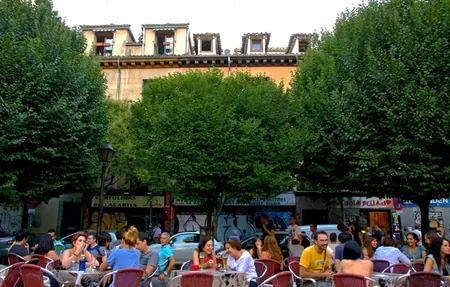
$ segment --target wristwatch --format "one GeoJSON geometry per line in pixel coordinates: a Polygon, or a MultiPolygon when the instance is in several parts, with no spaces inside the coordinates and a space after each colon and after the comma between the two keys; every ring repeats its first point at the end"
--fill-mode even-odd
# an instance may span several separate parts
{"type": "Polygon", "coordinates": [[[168,276],[168,275],[167,271],[165,271],[162,273],[166,276],[168,276]]]}

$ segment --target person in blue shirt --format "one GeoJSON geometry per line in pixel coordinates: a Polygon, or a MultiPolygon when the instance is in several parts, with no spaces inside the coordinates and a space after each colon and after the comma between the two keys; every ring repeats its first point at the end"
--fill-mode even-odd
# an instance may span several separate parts
{"type": "Polygon", "coordinates": [[[152,282],[152,286],[156,287],[163,286],[169,286],[169,278],[168,274],[175,266],[175,260],[170,244],[169,246],[170,234],[166,232],[161,234],[160,239],[161,247],[158,252],[159,258],[157,275],[159,276],[153,278],[152,282]]]}
{"type": "MultiPolygon", "coordinates": [[[[99,270],[106,270],[108,266],[112,267],[113,272],[114,271],[126,268],[139,268],[140,257],[140,253],[135,247],[138,240],[138,232],[136,228],[132,226],[128,230],[124,235],[121,244],[121,248],[113,250],[109,256],[107,255],[104,256],[99,270]]],[[[114,286],[114,278],[113,281],[110,286],[114,286]]]]}

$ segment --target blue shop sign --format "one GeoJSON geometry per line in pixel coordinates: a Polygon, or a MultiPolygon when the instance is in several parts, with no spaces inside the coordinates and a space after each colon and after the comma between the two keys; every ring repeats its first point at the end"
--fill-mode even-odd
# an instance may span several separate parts
{"type": "MultiPolygon", "coordinates": [[[[447,199],[434,199],[430,201],[430,207],[435,207],[450,206],[450,199],[446,198],[447,199]]],[[[403,201],[405,207],[416,207],[418,206],[410,201],[405,200],[404,203],[403,201]]]]}

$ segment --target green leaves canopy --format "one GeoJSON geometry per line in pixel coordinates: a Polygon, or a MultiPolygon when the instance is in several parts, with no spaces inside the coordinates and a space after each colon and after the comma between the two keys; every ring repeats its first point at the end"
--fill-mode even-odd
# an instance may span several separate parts
{"type": "Polygon", "coordinates": [[[132,126],[138,158],[147,163],[139,175],[144,182],[152,178],[162,179],[163,187],[175,191],[175,196],[182,200],[208,204],[207,209],[217,206],[226,199],[237,199],[247,201],[255,197],[270,198],[292,187],[295,183],[290,174],[290,168],[299,164],[300,159],[298,150],[302,142],[293,124],[290,98],[284,94],[283,88],[262,77],[254,77],[246,73],[236,73],[226,79],[219,70],[211,70],[206,72],[192,71],[185,74],[175,73],[163,78],[152,79],[147,82],[143,94],[143,99],[132,107],[133,119],[132,126]]]}
{"type": "Polygon", "coordinates": [[[45,201],[62,193],[94,186],[98,168],[97,149],[103,141],[106,129],[105,79],[96,60],[85,55],[85,39],[80,31],[68,28],[52,9],[51,3],[47,0],[26,1],[4,0],[0,2],[0,56],[2,60],[2,71],[0,75],[0,196],[3,201],[45,201]]]}

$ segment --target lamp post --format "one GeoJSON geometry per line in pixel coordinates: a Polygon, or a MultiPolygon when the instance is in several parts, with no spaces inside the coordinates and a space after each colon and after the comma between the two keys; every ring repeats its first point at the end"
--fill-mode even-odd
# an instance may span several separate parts
{"type": "Polygon", "coordinates": [[[153,240],[152,231],[152,202],[153,198],[152,193],[152,186],[149,182],[149,184],[147,184],[147,191],[148,189],[147,195],[149,195],[149,214],[148,231],[148,240],[151,241],[153,240]]]}
{"type": "Polygon", "coordinates": [[[102,169],[101,184],[100,188],[99,207],[98,217],[97,228],[97,238],[101,231],[102,227],[103,209],[104,187],[106,169],[107,163],[111,162],[112,159],[114,155],[115,151],[112,147],[109,142],[106,142],[105,144],[98,149],[99,159],[102,164],[102,169]]]}

